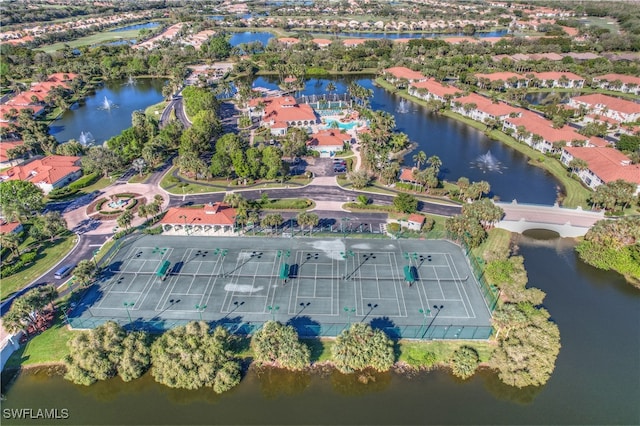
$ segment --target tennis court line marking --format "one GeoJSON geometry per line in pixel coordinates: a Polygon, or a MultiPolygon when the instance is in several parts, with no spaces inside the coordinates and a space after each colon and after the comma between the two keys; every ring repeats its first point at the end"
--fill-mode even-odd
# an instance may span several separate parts
{"type": "MultiPolygon", "coordinates": [[[[477,318],[477,316],[469,298],[469,296],[466,290],[462,279],[455,263],[454,259],[449,254],[452,267],[458,277],[458,279],[455,283],[461,298],[464,299],[464,303],[465,309],[469,318],[477,318]],[[469,315],[469,309],[472,312],[469,315]],[[461,287],[462,293],[460,290],[461,287]],[[461,294],[464,293],[464,296],[461,294]]],[[[469,279],[471,275],[467,275],[467,280],[469,279]]]]}
{"type": "MultiPolygon", "coordinates": [[[[452,268],[450,263],[449,260],[450,255],[446,255],[445,258],[449,267],[456,291],[462,302],[467,318],[471,318],[471,317],[467,308],[467,301],[465,301],[460,291],[458,284],[460,281],[460,276],[456,268],[455,275],[454,274],[454,268],[452,268]]],[[[453,261],[452,257],[450,261],[453,261]]]]}
{"type": "MultiPolygon", "coordinates": [[[[173,293],[173,289],[175,288],[177,281],[179,277],[179,274],[171,275],[171,276],[154,310],[157,311],[162,310],[162,306],[166,305],[166,301],[173,293]]],[[[193,249],[187,248],[183,254],[179,261],[184,265],[184,261],[187,256],[193,251],[193,249]]]]}

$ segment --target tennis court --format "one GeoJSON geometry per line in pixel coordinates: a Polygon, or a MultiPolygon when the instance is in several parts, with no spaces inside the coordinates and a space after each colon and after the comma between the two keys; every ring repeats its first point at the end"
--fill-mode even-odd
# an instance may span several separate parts
{"type": "Polygon", "coordinates": [[[236,238],[164,236],[138,236],[125,241],[105,269],[97,285],[92,288],[72,314],[72,325],[86,329],[111,319],[136,328],[161,329],[199,319],[227,326],[233,331],[248,332],[270,319],[293,323],[302,335],[336,335],[351,322],[362,321],[385,329],[398,337],[437,338],[486,338],[490,332],[490,311],[461,248],[451,242],[440,240],[375,240],[328,238],[236,238]]]}

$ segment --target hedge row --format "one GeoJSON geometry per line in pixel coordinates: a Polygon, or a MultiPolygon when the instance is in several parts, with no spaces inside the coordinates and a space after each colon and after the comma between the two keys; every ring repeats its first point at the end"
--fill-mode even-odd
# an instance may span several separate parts
{"type": "Polygon", "coordinates": [[[5,278],[19,272],[26,265],[33,262],[38,254],[37,251],[30,251],[32,252],[23,253],[20,257],[15,263],[7,265],[3,265],[0,271],[0,277],[5,278]]]}

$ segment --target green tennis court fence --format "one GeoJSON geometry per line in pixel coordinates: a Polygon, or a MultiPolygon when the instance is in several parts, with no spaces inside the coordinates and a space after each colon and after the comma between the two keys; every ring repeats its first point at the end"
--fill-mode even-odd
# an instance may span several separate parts
{"type": "MultiPolygon", "coordinates": [[[[493,331],[492,327],[486,326],[425,325],[421,326],[409,325],[386,326],[376,325],[374,319],[371,324],[375,328],[383,330],[389,337],[396,339],[409,339],[432,340],[442,339],[453,340],[486,340],[492,335],[493,331]]],[[[146,331],[152,333],[161,333],[174,327],[186,325],[191,320],[159,320],[143,321],[137,320],[131,323],[125,318],[118,318],[95,317],[91,318],[70,318],[70,324],[72,328],[81,329],[88,329],[97,327],[108,321],[113,321],[126,328],[146,331]]],[[[295,327],[300,337],[310,338],[319,337],[336,337],[344,330],[350,327],[350,323],[333,323],[329,324],[305,323],[294,319],[288,323],[295,327]]],[[[209,322],[212,327],[221,326],[233,334],[250,335],[262,327],[265,322],[228,322],[222,320],[209,322]]]]}

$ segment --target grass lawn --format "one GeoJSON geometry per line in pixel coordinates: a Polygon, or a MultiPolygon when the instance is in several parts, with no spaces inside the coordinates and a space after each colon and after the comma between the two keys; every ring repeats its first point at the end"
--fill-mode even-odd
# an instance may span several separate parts
{"type": "Polygon", "coordinates": [[[61,49],[68,45],[72,48],[76,48],[81,46],[101,44],[114,41],[137,39],[139,38],[140,30],[132,30],[116,32],[115,32],[109,30],[83,37],[73,40],[39,47],[38,49],[42,50],[47,53],[51,53],[61,49]]]}
{"type": "Polygon", "coordinates": [[[29,284],[53,267],[57,263],[72,249],[76,241],[76,235],[69,233],[67,235],[51,243],[48,242],[44,243],[45,248],[40,253],[35,263],[18,273],[2,279],[0,283],[1,300],[5,299],[15,292],[29,284]]]}
{"type": "Polygon", "coordinates": [[[56,319],[51,328],[34,337],[12,354],[6,364],[7,368],[17,368],[30,365],[49,363],[60,363],[69,352],[67,347],[67,343],[72,337],[74,332],[69,330],[64,323],[64,318],[60,310],[65,308],[67,304],[63,304],[60,309],[56,312],[56,319]]]}
{"type": "Polygon", "coordinates": [[[141,175],[136,173],[132,178],[128,180],[128,183],[142,183],[149,177],[150,173],[144,173],[141,177],[141,175]]]}
{"type": "Polygon", "coordinates": [[[488,237],[479,247],[472,249],[472,252],[475,256],[483,258],[483,253],[488,253],[496,251],[502,251],[509,248],[511,237],[511,232],[506,230],[497,228],[494,228],[488,231],[488,237]]]}
{"type": "Polygon", "coordinates": [[[469,346],[474,348],[478,353],[481,362],[488,362],[493,351],[493,347],[490,343],[477,341],[438,341],[400,341],[399,346],[400,354],[398,360],[409,364],[415,367],[421,367],[419,366],[429,367],[430,365],[423,363],[424,355],[432,352],[435,356],[435,363],[447,363],[455,351],[462,346],[469,346]]]}
{"type": "Polygon", "coordinates": [[[150,106],[145,109],[145,115],[157,118],[159,120],[162,113],[168,104],[168,101],[162,101],[158,103],[150,106]]]}

